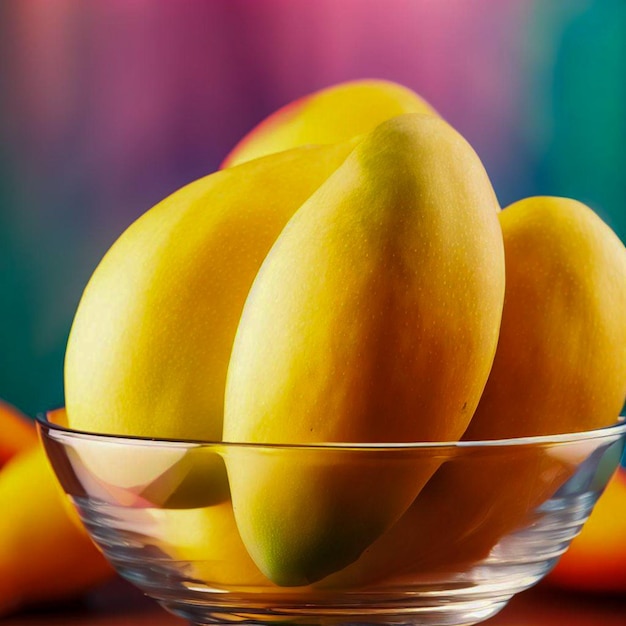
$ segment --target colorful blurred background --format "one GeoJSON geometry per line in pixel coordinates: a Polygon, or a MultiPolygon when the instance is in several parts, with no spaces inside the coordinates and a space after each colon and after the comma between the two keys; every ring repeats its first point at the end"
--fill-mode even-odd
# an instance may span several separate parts
{"type": "Polygon", "coordinates": [[[469,139],[484,161],[502,205],[533,194],[570,195],[590,204],[626,241],[626,3],[621,0],[443,0],[318,0],[308,3],[285,0],[89,0],[4,0],[0,5],[0,395],[30,414],[63,404],[63,357],[72,317],[85,284],[104,252],[131,221],[173,190],[213,170],[239,138],[268,113],[297,96],[351,78],[376,77],[398,81],[422,94],[469,139]]]}

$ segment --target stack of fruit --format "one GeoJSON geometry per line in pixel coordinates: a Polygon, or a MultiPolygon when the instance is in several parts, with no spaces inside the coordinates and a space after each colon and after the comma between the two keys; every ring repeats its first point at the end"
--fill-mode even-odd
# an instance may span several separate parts
{"type": "MultiPolygon", "coordinates": [[[[123,435],[254,443],[401,442],[504,438],[587,430],[614,424],[626,397],[626,249],[614,233],[590,209],[575,200],[552,197],[526,198],[501,211],[487,174],[472,147],[420,97],[398,84],[361,80],[319,92],[283,108],[264,121],[235,147],[220,171],[182,188],[142,216],[118,239],[95,271],[78,308],[67,350],[66,389],[68,424],[73,429],[123,435]]],[[[388,528],[408,523],[436,527],[441,517],[437,498],[463,480],[469,503],[481,499],[481,470],[469,477],[433,467],[418,481],[370,511],[377,534],[350,533],[351,541],[329,546],[331,509],[340,494],[332,494],[332,480],[314,480],[304,471],[285,475],[240,462],[227,467],[237,529],[256,568],[277,585],[311,584],[349,565],[388,528]],[[284,506],[307,512],[285,528],[284,506]],[[422,487],[419,519],[411,518],[416,484],[422,487]],[[269,487],[281,497],[279,504],[267,496],[269,487]]],[[[204,517],[197,517],[188,534],[201,533],[204,517]]]]}

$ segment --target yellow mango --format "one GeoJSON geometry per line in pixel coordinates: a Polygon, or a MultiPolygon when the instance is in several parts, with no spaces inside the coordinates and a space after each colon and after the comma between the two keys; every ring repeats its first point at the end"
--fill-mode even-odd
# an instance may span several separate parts
{"type": "MultiPolygon", "coordinates": [[[[532,197],[518,201],[500,213],[506,256],[506,291],[500,336],[492,370],[479,404],[463,439],[491,439],[573,432],[604,427],[616,422],[626,396],[626,249],[615,233],[588,207],[573,199],[554,197],[532,197]]],[[[550,468],[544,466],[542,472],[520,472],[509,480],[500,480],[500,494],[495,501],[506,501],[507,493],[529,491],[523,480],[535,486],[525,497],[525,511],[530,511],[552,494],[543,490],[541,477],[550,473],[567,477],[555,459],[550,468]]],[[[451,493],[460,486],[473,502],[474,519],[483,519],[485,511],[494,509],[494,497],[486,500],[479,475],[443,467],[440,487],[451,493]]],[[[484,555],[507,532],[523,521],[519,506],[512,505],[503,510],[497,524],[485,525],[480,535],[484,555]]],[[[456,526],[474,524],[472,517],[457,519],[456,526]]]]}
{"type": "Polygon", "coordinates": [[[502,438],[578,431],[608,426],[616,421],[626,396],[626,249],[615,233],[589,208],[576,200],[554,197],[531,197],[512,204],[500,214],[506,254],[506,292],[501,331],[493,368],[476,412],[465,435],[466,439],[502,438]]]}
{"type": "Polygon", "coordinates": [[[510,447],[501,449],[495,447],[481,453],[452,454],[450,459],[439,468],[396,524],[369,546],[355,563],[318,583],[318,587],[354,589],[369,584],[388,585],[435,582],[444,573],[447,577],[464,574],[477,560],[486,557],[496,541],[531,514],[539,499],[547,499],[571,474],[575,462],[553,458],[543,450],[510,447]]]}
{"type": "Polygon", "coordinates": [[[434,109],[418,95],[404,86],[388,81],[371,79],[350,81],[326,88],[289,103],[269,116],[243,137],[225,159],[221,168],[232,166],[269,154],[304,145],[337,143],[368,132],[387,119],[406,113],[423,113],[436,115],[434,109]]]}
{"type": "Polygon", "coordinates": [[[12,458],[0,473],[0,574],[0,615],[27,604],[71,596],[112,576],[112,570],[93,544],[59,486],[41,446],[37,446],[12,458]]]}
{"type": "MultiPolygon", "coordinates": [[[[385,122],[362,141],[344,163],[294,215],[268,254],[248,296],[231,356],[226,389],[224,439],[228,441],[288,443],[349,442],[398,442],[458,439],[465,430],[477,404],[491,366],[496,345],[504,292],[504,260],[497,201],[481,162],[467,142],[447,124],[436,117],[407,114],[385,122]]],[[[432,463],[415,467],[394,463],[369,470],[370,484],[362,488],[365,460],[353,462],[348,455],[334,462],[331,453],[287,456],[279,450],[238,463],[245,451],[226,459],[236,519],[245,545],[262,572],[278,585],[308,584],[350,563],[404,512],[437,465],[432,463]]]]}
{"type": "Polygon", "coordinates": [[[143,215],[126,230],[101,261],[84,292],[73,323],[66,354],[65,387],[69,426],[76,429],[125,435],[212,440],[221,440],[225,379],[231,347],[246,295],[267,252],[292,214],[343,161],[353,146],[349,143],[330,146],[301,148],[275,155],[210,175],[181,189],[143,215]]]}
{"type": "Polygon", "coordinates": [[[251,559],[240,538],[234,518],[231,502],[226,501],[214,506],[189,509],[152,509],[146,512],[150,519],[151,535],[157,539],[159,548],[169,555],[177,562],[189,562],[188,575],[205,583],[212,588],[220,588],[232,591],[237,588],[263,587],[269,584],[251,559]]]}
{"type": "MultiPolygon", "coordinates": [[[[515,203],[500,213],[506,257],[506,290],[500,335],[493,367],[478,406],[463,440],[490,439],[555,434],[604,427],[616,421],[626,393],[626,252],[620,240],[591,209],[572,199],[534,196],[515,203]]],[[[454,462],[441,467],[405,515],[373,551],[361,569],[375,561],[380,575],[401,571],[410,576],[433,570],[455,571],[485,557],[502,537],[521,525],[568,478],[587,453],[583,445],[580,458],[560,459],[554,450],[540,448],[503,455],[493,454],[488,463],[476,464],[454,462]],[[394,553],[400,555],[392,565],[386,555],[394,553]]]]}

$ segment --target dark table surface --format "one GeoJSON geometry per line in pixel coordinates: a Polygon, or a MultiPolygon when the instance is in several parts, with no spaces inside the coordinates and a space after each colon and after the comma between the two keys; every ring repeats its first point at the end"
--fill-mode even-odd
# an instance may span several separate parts
{"type": "MultiPolygon", "coordinates": [[[[184,625],[185,621],[171,615],[128,585],[118,581],[94,592],[81,601],[68,605],[43,608],[0,619],[1,626],[169,626],[184,625]]],[[[626,594],[619,596],[604,596],[570,593],[539,586],[515,597],[501,613],[485,623],[494,626],[626,626],[626,594]]]]}

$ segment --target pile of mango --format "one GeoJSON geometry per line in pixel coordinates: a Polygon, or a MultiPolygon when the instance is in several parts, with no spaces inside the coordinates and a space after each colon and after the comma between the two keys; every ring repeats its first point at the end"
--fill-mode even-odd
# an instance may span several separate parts
{"type": "MultiPolygon", "coordinates": [[[[418,95],[399,85],[382,81],[356,81],[320,91],[278,110],[240,141],[218,171],[179,190],[140,217],[109,250],[84,291],[68,343],[65,377],[68,424],[75,429],[122,435],[258,443],[398,442],[502,438],[580,431],[614,424],[626,398],[626,251],[620,240],[592,210],[575,200],[553,197],[529,197],[501,210],[486,171],[472,147],[418,95]]],[[[314,584],[350,565],[375,541],[383,541],[404,523],[437,525],[436,506],[430,519],[412,520],[412,501],[437,497],[464,478],[432,467],[362,513],[370,519],[366,529],[338,537],[331,519],[341,492],[341,478],[295,471],[289,475],[250,462],[227,465],[237,531],[254,566],[275,584],[289,586],[314,584]]],[[[81,555],[81,530],[71,525],[73,547],[65,552],[94,564],[93,575],[66,581],[64,593],[98,579],[104,569],[99,557],[81,555]]],[[[0,527],[0,607],[8,602],[2,585],[10,566],[19,569],[24,559],[4,557],[0,527]]],[[[205,512],[188,521],[202,536],[205,512]]],[[[34,601],[25,585],[10,597],[34,601]]],[[[480,498],[480,475],[472,481],[471,499],[480,498]]],[[[48,561],[39,571],[61,580],[48,561]]],[[[7,467],[1,474],[0,489],[9,479],[7,467]]],[[[41,557],[29,546],[34,563],[48,557],[41,557]]]]}

